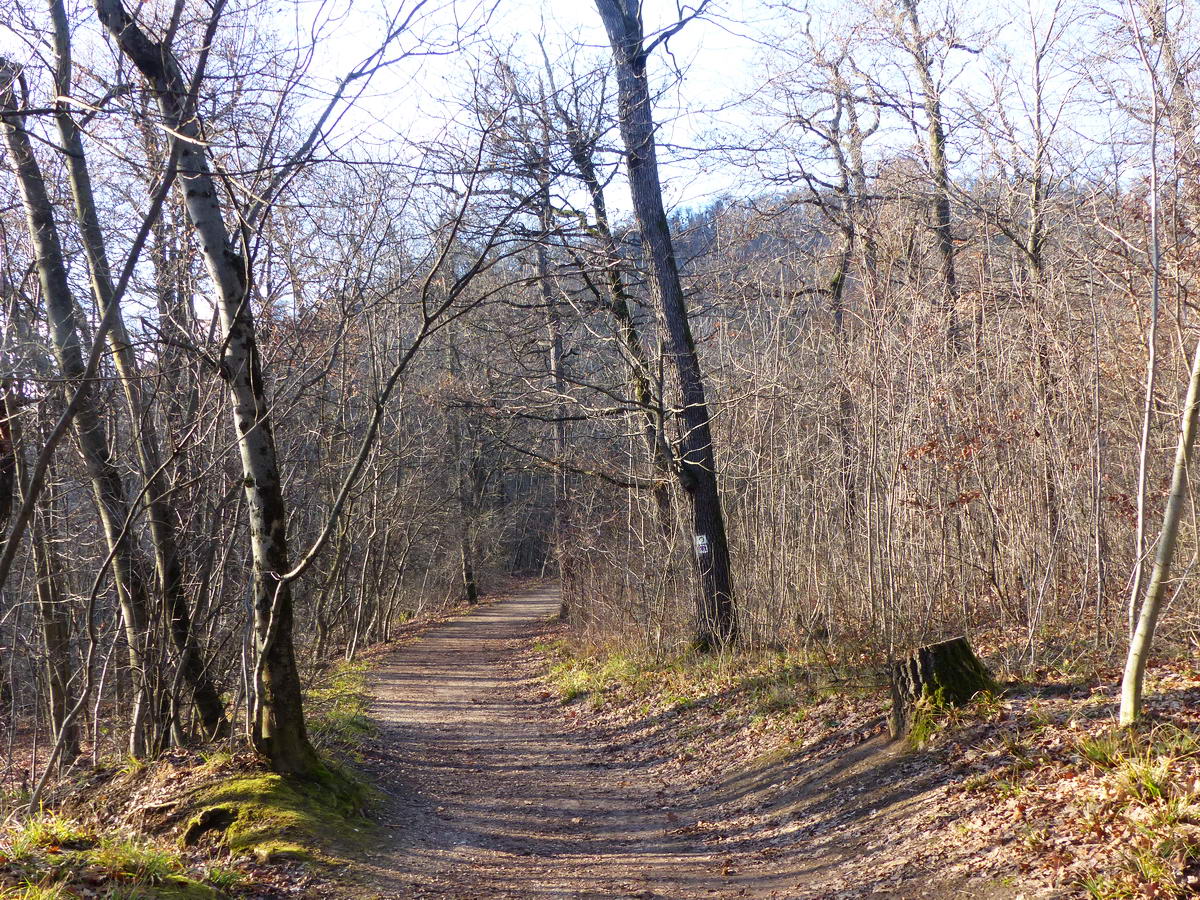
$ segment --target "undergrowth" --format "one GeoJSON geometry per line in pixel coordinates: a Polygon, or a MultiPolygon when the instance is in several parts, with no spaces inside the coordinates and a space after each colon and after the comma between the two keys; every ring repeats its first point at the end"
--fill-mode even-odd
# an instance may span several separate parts
{"type": "Polygon", "coordinates": [[[37,815],[0,832],[0,898],[47,898],[79,895],[110,898],[175,898],[197,900],[227,896],[248,881],[242,867],[246,861],[327,864],[360,851],[374,831],[364,814],[371,794],[361,781],[331,758],[353,756],[374,732],[367,714],[366,666],[361,663],[343,663],[330,667],[308,693],[310,730],[327,759],[319,776],[299,781],[268,772],[254,753],[213,749],[201,752],[177,751],[156,760],[111,766],[103,780],[89,785],[89,796],[70,799],[70,809],[88,824],[58,815],[37,815]],[[160,811],[148,819],[134,816],[143,835],[118,825],[128,813],[148,807],[160,811]],[[207,858],[211,864],[189,869],[183,860],[207,858]]]}
{"type": "Polygon", "coordinates": [[[538,644],[536,648],[550,661],[545,682],[564,704],[583,700],[597,710],[619,695],[623,701],[640,698],[661,700],[671,707],[681,710],[697,704],[716,707],[749,701],[754,715],[799,714],[813,702],[856,687],[845,675],[816,664],[801,652],[763,652],[714,655],[688,651],[669,657],[609,649],[597,650],[578,649],[562,639],[538,644]]]}
{"type": "Polygon", "coordinates": [[[1078,755],[1102,780],[1105,799],[1117,819],[1131,834],[1129,845],[1119,856],[1114,870],[1085,877],[1081,886],[1096,900],[1141,896],[1176,897],[1193,896],[1200,891],[1200,748],[1196,732],[1165,723],[1139,733],[1124,729],[1082,738],[1077,744],[1078,755]]]}
{"type": "Polygon", "coordinates": [[[1003,707],[1003,695],[997,686],[996,690],[984,690],[977,693],[966,703],[956,704],[946,701],[943,688],[939,687],[932,691],[928,690],[919,698],[913,711],[909,732],[905,736],[905,741],[911,748],[920,750],[930,746],[940,734],[962,728],[972,723],[993,719],[999,715],[1003,707]]]}
{"type": "Polygon", "coordinates": [[[357,854],[377,835],[365,815],[372,791],[337,760],[360,760],[362,747],[377,735],[376,727],[369,714],[368,657],[338,661],[320,670],[304,693],[308,734],[327,760],[319,776],[301,781],[269,773],[254,753],[220,748],[174,751],[157,760],[122,760],[107,767],[101,780],[90,779],[87,797],[63,791],[62,803],[78,819],[52,814],[37,815],[0,830],[0,899],[43,900],[62,897],[204,900],[250,891],[246,862],[299,861],[323,866],[357,854]],[[139,833],[119,823],[148,805],[158,811],[147,820],[135,815],[139,833]]]}
{"type": "Polygon", "coordinates": [[[369,695],[367,683],[368,664],[362,658],[352,661],[341,660],[330,666],[305,693],[305,706],[311,737],[318,747],[352,755],[356,755],[363,744],[375,736],[378,730],[369,715],[369,695]]]}
{"type": "Polygon", "coordinates": [[[87,890],[86,896],[155,900],[213,900],[224,896],[230,880],[221,873],[192,873],[178,851],[129,832],[97,832],[70,819],[45,813],[0,829],[0,897],[10,900],[42,900],[80,896],[80,888],[87,890]]]}
{"type": "MultiPolygon", "coordinates": [[[[1121,900],[1125,898],[1181,898],[1200,894],[1200,735],[1194,723],[1157,722],[1140,730],[1116,728],[1106,716],[1086,718],[1088,703],[1062,704],[1062,711],[1034,702],[1026,704],[1015,717],[1009,709],[999,733],[965,754],[984,770],[963,780],[963,789],[982,792],[999,812],[1023,823],[1036,822],[1056,839],[1026,848],[1038,862],[1059,872],[1058,878],[1094,900],[1121,900]]],[[[981,716],[995,723],[999,715],[981,716]]]]}
{"type": "MultiPolygon", "coordinates": [[[[988,858],[987,871],[974,862],[974,876],[1019,874],[1022,884],[1097,900],[1200,896],[1200,673],[1184,662],[1163,660],[1156,665],[1147,699],[1148,725],[1137,731],[1115,728],[1117,679],[1056,671],[1036,680],[978,694],[962,707],[941,702],[935,694],[922,700],[908,743],[945,768],[949,794],[941,814],[957,817],[951,826],[967,843],[966,859],[988,858]]],[[[882,729],[884,701],[881,678],[850,677],[798,652],[748,652],[705,657],[686,653],[668,658],[557,641],[537,647],[546,659],[546,691],[591,721],[620,723],[624,734],[650,735],[676,759],[666,770],[688,772],[699,758],[715,764],[711,748],[720,742],[722,759],[737,759],[745,769],[767,760],[806,755],[818,748],[846,746],[882,729]]],[[[738,766],[725,765],[726,776],[737,777],[738,766]]]]}

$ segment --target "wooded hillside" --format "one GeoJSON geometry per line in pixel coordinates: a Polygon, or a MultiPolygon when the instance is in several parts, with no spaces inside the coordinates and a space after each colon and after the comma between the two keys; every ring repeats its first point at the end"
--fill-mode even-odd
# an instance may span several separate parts
{"type": "Polygon", "coordinates": [[[1200,595],[1191,576],[1200,548],[1190,479],[1200,383],[1194,294],[1200,245],[1200,25],[1193,5],[1166,1],[1016,3],[999,10],[962,0],[649,4],[596,0],[586,35],[533,26],[514,36],[506,4],[411,1],[369,9],[295,3],[19,0],[5,20],[0,69],[0,525],[0,809],[30,809],[70,766],[216,743],[253,747],[276,774],[321,779],[326,767],[305,724],[305,694],[334,658],[353,660],[411,618],[467,603],[513,576],[558,578],[564,619],[582,640],[657,654],[799,649],[836,667],[876,673],[920,646],[966,634],[1005,678],[1125,664],[1121,724],[1140,719],[1146,660],[1194,654],[1200,634],[1200,595]],[[690,39],[719,32],[744,47],[726,96],[696,96],[728,62],[690,39]],[[707,179],[719,186],[682,206],[674,199],[707,179]],[[453,79],[416,74],[450,57],[453,79]]]}

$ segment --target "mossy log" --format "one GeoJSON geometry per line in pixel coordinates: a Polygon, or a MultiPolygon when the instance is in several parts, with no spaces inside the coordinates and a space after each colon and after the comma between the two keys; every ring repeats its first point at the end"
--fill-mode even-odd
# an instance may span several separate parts
{"type": "Polygon", "coordinates": [[[964,636],[924,646],[891,665],[890,675],[893,706],[889,726],[893,739],[907,735],[913,726],[916,710],[924,697],[938,704],[963,705],[979,692],[995,689],[995,681],[986,667],[979,659],[964,636]]]}

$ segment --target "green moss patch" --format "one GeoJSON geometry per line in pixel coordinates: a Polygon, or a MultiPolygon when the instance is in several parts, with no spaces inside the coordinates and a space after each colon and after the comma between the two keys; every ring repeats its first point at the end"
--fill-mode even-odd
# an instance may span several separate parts
{"type": "Polygon", "coordinates": [[[184,828],[180,840],[186,847],[215,842],[235,854],[252,856],[262,861],[289,859],[327,861],[365,845],[374,827],[362,814],[366,800],[365,790],[354,779],[331,767],[318,780],[300,781],[265,772],[244,774],[197,788],[187,805],[196,810],[184,828]]]}
{"type": "Polygon", "coordinates": [[[333,764],[326,764],[313,779],[289,779],[269,772],[251,755],[214,754],[203,760],[193,754],[190,759],[160,760],[135,773],[115,773],[105,785],[106,817],[95,816],[82,807],[76,817],[41,815],[0,831],[0,900],[47,900],[58,897],[92,896],[114,900],[213,900],[237,894],[253,876],[246,871],[246,861],[333,864],[360,852],[376,832],[363,813],[370,795],[360,782],[333,764]]]}

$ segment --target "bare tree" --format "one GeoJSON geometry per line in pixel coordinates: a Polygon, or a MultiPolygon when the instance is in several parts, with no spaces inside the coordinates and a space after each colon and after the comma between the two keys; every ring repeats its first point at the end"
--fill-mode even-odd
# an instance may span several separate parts
{"type": "Polygon", "coordinates": [[[7,62],[0,71],[0,107],[6,114],[3,124],[9,150],[15,161],[31,238],[36,254],[39,282],[62,376],[78,393],[75,433],[90,478],[113,561],[115,579],[120,598],[135,694],[129,749],[136,756],[144,754],[150,746],[147,728],[153,726],[155,698],[150,695],[149,668],[149,627],[151,605],[145,580],[125,522],[131,514],[121,477],[111,457],[106,433],[93,386],[87,384],[73,297],[69,286],[61,243],[50,200],[17,99],[18,70],[7,62]]]}
{"type": "Polygon", "coordinates": [[[646,44],[640,6],[635,0],[597,0],[597,7],[609,37],[617,73],[620,128],[626,151],[626,168],[644,252],[653,278],[652,284],[671,341],[671,359],[677,371],[682,401],[680,416],[682,427],[680,478],[692,504],[695,554],[700,574],[701,593],[698,599],[697,645],[706,648],[724,646],[735,638],[737,626],[725,523],[718,486],[717,461],[701,368],[689,320],[660,185],[647,66],[652,50],[685,25],[682,21],[646,44]]]}
{"type": "Polygon", "coordinates": [[[72,91],[72,61],[69,29],[65,7],[60,0],[50,0],[56,58],[55,81],[55,118],[65,156],[72,195],[98,309],[111,321],[109,344],[124,393],[130,426],[145,486],[147,513],[163,615],[176,651],[182,676],[192,693],[204,733],[209,738],[221,736],[228,730],[228,719],[204,657],[195,640],[183,580],[175,527],[176,513],[167,500],[167,486],[155,421],[143,396],[141,371],[120,310],[114,301],[114,288],[82,138],[68,101],[72,91]]]}
{"type": "MultiPolygon", "coordinates": [[[[194,97],[169,46],[150,39],[117,0],[97,0],[97,13],[124,53],[145,78],[178,147],[179,175],[191,224],[197,234],[208,271],[216,290],[223,333],[222,376],[228,387],[242,464],[253,555],[253,602],[255,638],[255,712],[253,734],[255,745],[281,774],[311,775],[322,766],[308,739],[304,719],[300,679],[294,652],[291,583],[280,577],[290,569],[287,540],[287,521],[268,400],[250,301],[248,261],[233,248],[219,203],[219,194],[206,157],[200,122],[191,106],[194,97]]],[[[218,23],[223,3],[216,6],[210,20],[210,33],[218,23]]]]}

